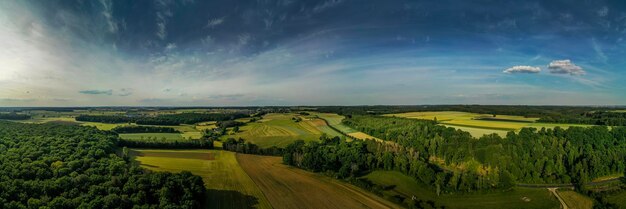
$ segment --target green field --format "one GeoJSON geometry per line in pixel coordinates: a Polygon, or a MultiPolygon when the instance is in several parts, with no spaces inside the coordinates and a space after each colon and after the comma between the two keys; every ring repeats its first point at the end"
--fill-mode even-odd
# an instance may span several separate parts
{"type": "Polygon", "coordinates": [[[552,208],[556,209],[560,207],[558,200],[546,189],[515,188],[509,191],[484,193],[484,194],[475,193],[473,194],[443,194],[439,196],[429,188],[419,183],[412,178],[395,171],[375,171],[363,177],[378,185],[384,186],[393,188],[383,192],[384,196],[391,197],[398,195],[409,199],[414,196],[422,200],[428,200],[433,201],[438,205],[442,205],[448,208],[486,209],[491,208],[497,209],[504,208],[513,209],[517,208],[521,209],[530,208],[552,208]]]}
{"type": "Polygon", "coordinates": [[[609,202],[615,204],[619,206],[619,208],[626,208],[626,190],[613,194],[607,196],[608,203],[609,202]]]}
{"type": "Polygon", "coordinates": [[[561,127],[566,128],[573,126],[587,127],[593,125],[569,124],[563,124],[541,123],[536,122],[537,118],[526,118],[522,116],[502,115],[497,115],[494,117],[493,115],[451,111],[438,111],[434,112],[413,112],[394,114],[387,114],[383,116],[396,117],[402,117],[416,119],[434,120],[436,118],[439,123],[448,127],[451,127],[463,130],[468,132],[475,137],[480,137],[486,134],[490,134],[495,133],[505,137],[508,131],[518,131],[522,128],[527,127],[533,127],[539,129],[544,127],[549,128],[561,127]]]}
{"type": "Polygon", "coordinates": [[[308,112],[312,115],[316,115],[328,121],[329,125],[330,125],[347,134],[353,133],[358,131],[351,128],[343,124],[342,121],[345,117],[334,113],[326,113],[308,112]]]}
{"type": "Polygon", "coordinates": [[[318,140],[320,136],[324,133],[331,136],[337,136],[340,134],[331,129],[320,119],[314,119],[306,117],[302,117],[296,114],[289,114],[285,113],[281,114],[275,113],[265,115],[260,121],[248,123],[240,128],[239,132],[223,136],[223,138],[242,138],[261,147],[269,147],[274,146],[283,147],[291,143],[296,140],[301,139],[307,141],[313,141],[318,140]],[[301,122],[295,122],[291,119],[295,117],[303,118],[301,122]]]}
{"type": "Polygon", "coordinates": [[[207,189],[207,208],[272,208],[270,204],[258,187],[239,165],[236,158],[235,153],[226,151],[216,150],[178,150],[174,151],[168,150],[133,150],[134,159],[143,167],[151,170],[173,172],[189,171],[194,174],[202,177],[207,189]]]}
{"type": "Polygon", "coordinates": [[[556,191],[559,195],[565,202],[569,208],[576,209],[592,209],[593,207],[593,200],[590,198],[574,191],[569,190],[565,190],[561,191],[560,189],[556,191]]]}

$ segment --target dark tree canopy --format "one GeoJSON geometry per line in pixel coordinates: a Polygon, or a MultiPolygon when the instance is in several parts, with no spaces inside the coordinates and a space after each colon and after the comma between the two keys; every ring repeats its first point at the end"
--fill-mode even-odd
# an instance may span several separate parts
{"type": "Polygon", "coordinates": [[[150,172],[128,162],[114,154],[117,137],[114,133],[102,131],[89,127],[48,124],[41,125],[0,122],[0,208],[166,208],[199,208],[205,195],[205,189],[202,179],[187,172],[178,173],[150,172]]]}

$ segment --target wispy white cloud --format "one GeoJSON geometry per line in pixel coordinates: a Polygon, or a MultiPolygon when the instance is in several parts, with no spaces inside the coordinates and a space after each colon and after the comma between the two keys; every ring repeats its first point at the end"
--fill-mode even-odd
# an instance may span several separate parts
{"type": "Polygon", "coordinates": [[[581,75],[587,74],[586,73],[582,68],[582,67],[576,65],[569,60],[553,60],[548,66],[549,71],[550,69],[550,73],[557,74],[581,75]]]}
{"type": "Polygon", "coordinates": [[[207,24],[206,25],[207,28],[215,28],[215,27],[220,25],[224,23],[225,17],[220,17],[222,18],[216,18],[208,20],[207,24]]]}
{"type": "Polygon", "coordinates": [[[511,74],[518,73],[530,73],[530,74],[542,72],[540,67],[524,66],[514,66],[502,71],[505,73],[511,74]]]}
{"type": "Polygon", "coordinates": [[[111,0],[100,0],[101,5],[102,3],[103,9],[102,14],[105,18],[107,22],[108,28],[110,33],[117,33],[119,29],[118,24],[114,19],[112,12],[112,10],[113,4],[111,0]]]}

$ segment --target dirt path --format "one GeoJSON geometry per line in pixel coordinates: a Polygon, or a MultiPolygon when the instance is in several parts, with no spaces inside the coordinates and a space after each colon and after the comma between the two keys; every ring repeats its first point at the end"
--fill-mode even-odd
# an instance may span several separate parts
{"type": "Polygon", "coordinates": [[[237,159],[242,167],[259,187],[275,209],[290,208],[309,208],[313,209],[328,208],[402,208],[394,204],[377,196],[352,185],[344,183],[332,178],[284,165],[280,157],[273,157],[241,154],[237,154],[237,159]]]}
{"type": "Polygon", "coordinates": [[[565,202],[558,194],[556,191],[558,188],[548,188],[549,191],[555,196],[556,196],[560,203],[561,203],[562,209],[569,209],[569,208],[565,202]]]}

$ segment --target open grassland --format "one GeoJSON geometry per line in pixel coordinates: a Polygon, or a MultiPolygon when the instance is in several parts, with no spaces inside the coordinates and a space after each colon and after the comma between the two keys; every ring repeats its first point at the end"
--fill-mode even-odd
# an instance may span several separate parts
{"type": "Polygon", "coordinates": [[[264,193],[267,198],[275,209],[290,208],[309,208],[313,209],[324,208],[398,208],[400,207],[375,195],[349,184],[322,175],[283,165],[280,157],[259,156],[255,155],[237,154],[237,158],[241,166],[245,170],[264,193]]]}
{"type": "Polygon", "coordinates": [[[607,196],[607,200],[611,203],[615,204],[621,208],[626,208],[626,190],[607,196]]]}
{"type": "Polygon", "coordinates": [[[590,198],[574,191],[568,190],[556,190],[559,195],[565,202],[569,208],[574,209],[592,209],[593,207],[593,200],[590,198]]]}
{"type": "Polygon", "coordinates": [[[329,125],[332,126],[346,134],[353,133],[358,131],[351,128],[343,124],[342,121],[345,117],[334,113],[328,113],[308,112],[312,115],[315,115],[328,121],[329,125]]]}
{"type": "Polygon", "coordinates": [[[236,158],[235,153],[218,150],[178,150],[174,151],[168,150],[135,150],[134,154],[135,160],[139,162],[141,166],[152,170],[172,172],[190,171],[194,174],[202,177],[205,183],[207,190],[207,208],[224,208],[228,209],[249,208],[272,208],[270,204],[261,191],[254,182],[239,165],[236,158]]]}
{"type": "Polygon", "coordinates": [[[494,117],[493,115],[451,111],[437,111],[433,112],[413,112],[394,114],[387,114],[383,116],[396,117],[400,117],[416,119],[434,120],[436,119],[440,124],[469,132],[473,137],[480,137],[486,134],[490,134],[495,133],[505,137],[508,131],[518,131],[522,128],[527,127],[533,127],[539,129],[544,128],[553,128],[557,127],[567,128],[573,126],[587,127],[592,125],[570,124],[563,124],[541,123],[536,122],[537,118],[526,118],[522,116],[502,115],[497,115],[494,117]]]}
{"type": "Polygon", "coordinates": [[[337,129],[350,136],[363,140],[368,139],[370,139],[381,140],[377,138],[369,135],[365,133],[355,130],[350,127],[343,124],[342,121],[345,117],[337,114],[331,113],[326,113],[308,112],[312,115],[314,115],[324,119],[329,122],[327,124],[337,129]]]}
{"type": "Polygon", "coordinates": [[[184,139],[181,134],[177,133],[133,133],[129,134],[119,134],[120,138],[127,140],[135,140],[139,141],[142,140],[155,139],[159,140],[164,139],[170,141],[179,141],[184,140],[184,139]]]}
{"type": "Polygon", "coordinates": [[[264,116],[263,119],[255,122],[248,123],[240,128],[239,132],[229,135],[224,136],[224,138],[242,138],[261,147],[267,147],[276,146],[283,147],[291,143],[296,140],[301,139],[307,141],[311,141],[318,140],[323,133],[333,136],[338,134],[334,131],[324,125],[322,120],[316,119],[310,119],[304,118],[301,122],[296,122],[291,118],[300,117],[294,114],[278,114],[272,113],[264,116]]]}
{"type": "Polygon", "coordinates": [[[390,197],[399,195],[409,199],[414,196],[420,199],[434,201],[437,205],[449,208],[485,209],[492,208],[496,209],[505,208],[511,209],[542,208],[551,208],[558,209],[560,205],[556,198],[546,189],[515,188],[509,191],[496,192],[492,192],[481,194],[443,194],[439,196],[433,191],[427,187],[419,183],[412,178],[395,171],[375,171],[363,177],[378,185],[386,187],[391,187],[391,189],[385,191],[384,195],[390,197]]]}

